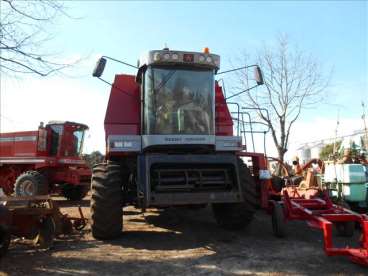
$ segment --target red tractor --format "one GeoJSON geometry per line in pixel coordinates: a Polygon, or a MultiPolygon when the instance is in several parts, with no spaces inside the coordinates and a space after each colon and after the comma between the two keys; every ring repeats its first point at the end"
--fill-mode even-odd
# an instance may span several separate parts
{"type": "Polygon", "coordinates": [[[27,196],[44,195],[52,192],[59,191],[67,198],[71,200],[80,200],[85,196],[89,189],[91,173],[84,160],[80,157],[83,144],[85,130],[89,128],[85,125],[72,122],[66,122],[54,121],[48,123],[45,127],[41,124],[37,131],[32,131],[5,133],[0,133],[0,187],[6,195],[27,196]]]}
{"type": "MultiPolygon", "coordinates": [[[[106,162],[94,167],[92,176],[91,225],[93,236],[98,239],[110,239],[119,236],[122,230],[123,216],[122,207],[132,205],[144,209],[148,207],[193,206],[201,207],[210,204],[217,223],[227,229],[241,229],[251,222],[258,201],[257,186],[261,180],[260,169],[267,169],[265,154],[249,154],[243,151],[242,136],[233,136],[233,119],[221,87],[215,79],[220,63],[220,56],[209,53],[207,47],[203,53],[196,52],[173,51],[166,48],[149,52],[139,60],[136,76],[122,74],[116,75],[111,91],[105,118],[106,148],[106,162]],[[240,156],[248,156],[252,162],[252,173],[240,156]]],[[[133,66],[109,57],[101,57],[97,63],[93,73],[94,77],[101,78],[107,59],[111,59],[133,67],[133,66]]],[[[255,69],[257,85],[263,84],[262,74],[258,66],[252,65],[255,69]]]]}

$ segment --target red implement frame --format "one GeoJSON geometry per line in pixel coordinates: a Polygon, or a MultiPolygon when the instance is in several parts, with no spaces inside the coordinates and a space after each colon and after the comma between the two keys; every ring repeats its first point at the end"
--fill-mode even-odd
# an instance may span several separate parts
{"type": "Polygon", "coordinates": [[[337,205],[333,204],[327,195],[322,198],[305,199],[301,198],[294,198],[290,197],[286,189],[283,194],[282,202],[284,206],[284,210],[285,222],[289,220],[305,220],[309,226],[322,230],[324,238],[324,249],[327,256],[348,256],[350,260],[361,265],[368,266],[368,216],[364,214],[359,214],[337,205]],[[352,221],[360,223],[362,231],[362,234],[360,242],[360,248],[350,248],[352,247],[337,248],[333,246],[332,235],[332,229],[333,223],[340,222],[350,222],[352,221]]]}

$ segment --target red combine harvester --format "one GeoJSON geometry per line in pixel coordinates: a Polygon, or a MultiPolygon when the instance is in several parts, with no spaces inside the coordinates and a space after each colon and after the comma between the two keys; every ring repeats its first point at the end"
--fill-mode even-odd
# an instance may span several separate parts
{"type": "MultiPolygon", "coordinates": [[[[122,206],[134,205],[143,209],[150,207],[185,206],[204,206],[211,204],[215,219],[224,228],[238,229],[244,227],[252,220],[257,201],[256,186],[249,169],[238,155],[242,150],[242,137],[233,135],[233,122],[222,90],[215,79],[220,63],[220,56],[209,53],[208,49],[202,53],[194,52],[172,51],[166,49],[147,52],[140,60],[137,75],[116,75],[111,91],[105,118],[106,146],[106,163],[100,164],[94,168],[92,178],[92,197],[91,201],[92,231],[93,236],[98,239],[111,239],[120,235],[122,228],[122,206]]],[[[107,57],[101,57],[92,75],[100,78],[104,69],[107,57]]],[[[257,85],[262,84],[262,77],[259,66],[255,66],[257,85]]],[[[256,157],[264,160],[264,154],[256,157]]]]}
{"type": "Polygon", "coordinates": [[[81,151],[83,145],[84,133],[88,128],[87,126],[79,123],[54,121],[48,123],[45,127],[41,124],[37,131],[32,131],[8,133],[0,133],[0,186],[6,195],[28,196],[43,195],[57,191],[61,191],[62,195],[71,200],[80,200],[85,196],[89,189],[91,173],[84,160],[80,158],[81,151]]]}
{"type": "MultiPolygon", "coordinates": [[[[247,111],[253,108],[241,108],[238,103],[230,103],[228,99],[263,84],[262,74],[257,64],[222,72],[223,73],[254,67],[256,85],[226,98],[223,89],[215,79],[220,65],[220,56],[209,53],[207,47],[203,53],[195,52],[174,51],[166,49],[150,51],[140,59],[137,67],[104,55],[97,63],[92,75],[111,85],[111,91],[105,118],[106,150],[106,162],[95,166],[92,176],[91,221],[92,234],[97,239],[110,239],[118,237],[121,233],[123,224],[123,206],[133,205],[143,210],[148,207],[191,206],[205,206],[210,204],[218,225],[227,229],[240,229],[249,224],[258,204],[272,215],[275,233],[288,220],[305,220],[311,225],[324,230],[325,248],[327,255],[348,255],[357,263],[368,264],[367,221],[365,217],[333,204],[327,199],[306,199],[302,196],[290,197],[287,192],[275,191],[268,168],[268,161],[265,153],[255,153],[253,133],[262,132],[265,138],[267,131],[253,131],[251,117],[247,111]],[[331,226],[334,222],[337,226],[352,221],[361,222],[363,231],[361,248],[356,249],[346,248],[341,249],[332,247],[331,226]],[[112,84],[101,78],[108,58],[137,69],[137,75],[117,74],[112,84]],[[246,133],[251,133],[253,152],[247,150],[246,133]],[[245,128],[250,125],[250,132],[245,128]],[[235,106],[231,111],[230,105],[235,106]]],[[[269,119],[267,110],[257,109],[256,111],[269,119]]]]}

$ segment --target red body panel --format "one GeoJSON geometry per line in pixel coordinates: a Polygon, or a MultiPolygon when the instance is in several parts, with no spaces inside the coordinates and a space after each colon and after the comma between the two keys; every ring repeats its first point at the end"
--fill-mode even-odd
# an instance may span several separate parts
{"type": "MultiPolygon", "coordinates": [[[[110,135],[141,135],[141,118],[140,85],[135,80],[135,76],[131,75],[116,75],[111,91],[105,118],[105,130],[106,138],[110,135]]],[[[221,136],[233,136],[233,122],[221,88],[216,81],[215,92],[215,111],[216,131],[216,135],[221,136]]]]}
{"type": "Polygon", "coordinates": [[[37,152],[38,131],[29,131],[25,132],[0,133],[0,157],[19,156],[26,156],[30,157],[36,156],[40,153],[37,152]]]}
{"type": "Polygon", "coordinates": [[[223,92],[221,86],[220,87],[216,81],[215,92],[215,109],[216,135],[219,136],[233,136],[233,122],[230,111],[229,112],[228,106],[226,103],[223,92]]]}
{"type": "Polygon", "coordinates": [[[135,77],[131,75],[116,75],[111,91],[105,118],[105,129],[106,137],[109,135],[140,135],[140,91],[139,84],[135,82],[135,77]]]}

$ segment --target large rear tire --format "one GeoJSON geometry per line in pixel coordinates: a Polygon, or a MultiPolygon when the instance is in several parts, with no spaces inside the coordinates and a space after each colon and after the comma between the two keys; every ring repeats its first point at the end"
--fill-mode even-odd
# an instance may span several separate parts
{"type": "Polygon", "coordinates": [[[40,172],[36,171],[26,171],[17,178],[15,184],[15,195],[18,196],[31,196],[44,195],[48,194],[48,184],[46,178],[40,172]]]}
{"type": "Polygon", "coordinates": [[[286,236],[286,223],[284,214],[284,210],[283,205],[277,202],[276,201],[273,207],[274,207],[272,211],[272,226],[274,235],[279,238],[282,238],[286,236]]]}
{"type": "Polygon", "coordinates": [[[240,230],[245,228],[253,219],[253,218],[257,204],[257,198],[256,185],[252,177],[249,169],[243,162],[239,157],[238,162],[239,179],[242,189],[243,197],[244,201],[239,203],[220,203],[212,204],[212,209],[216,220],[218,224],[225,229],[232,230],[240,230]]]}
{"type": "Polygon", "coordinates": [[[121,171],[121,166],[115,163],[109,162],[96,165],[93,169],[91,187],[91,228],[93,237],[97,239],[104,240],[116,238],[121,235],[123,224],[123,213],[122,209],[123,205],[122,180],[121,171]]]}

